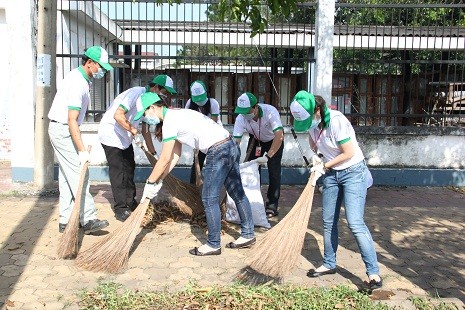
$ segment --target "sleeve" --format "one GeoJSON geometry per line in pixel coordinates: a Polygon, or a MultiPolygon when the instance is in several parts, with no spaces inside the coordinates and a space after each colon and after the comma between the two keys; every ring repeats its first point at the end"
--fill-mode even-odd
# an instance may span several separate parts
{"type": "Polygon", "coordinates": [[[134,87],[124,92],[115,98],[115,100],[119,105],[120,106],[124,107],[127,111],[131,110],[132,108],[136,106],[136,103],[140,96],[145,92],[145,88],[141,87],[134,87]]]}
{"type": "Polygon", "coordinates": [[[240,138],[242,137],[245,130],[244,121],[242,115],[238,115],[236,118],[234,125],[233,132],[233,137],[236,138],[240,138]]]}
{"type": "Polygon", "coordinates": [[[66,92],[66,101],[68,104],[68,109],[71,110],[81,110],[83,102],[87,92],[83,84],[80,88],[75,85],[68,85],[71,83],[67,82],[63,89],[67,89],[66,92]]]}
{"type": "Polygon", "coordinates": [[[274,132],[278,130],[282,130],[283,128],[283,127],[279,113],[277,109],[273,107],[270,110],[269,120],[271,125],[272,131],[274,132]]]}
{"type": "Polygon", "coordinates": [[[185,109],[189,109],[190,108],[191,100],[192,99],[189,99],[186,104],[185,107],[185,109]]]}
{"type": "Polygon", "coordinates": [[[162,127],[162,141],[165,142],[173,140],[177,138],[178,132],[177,128],[174,126],[171,125],[173,124],[169,121],[164,121],[162,127]]]}
{"type": "Polygon", "coordinates": [[[211,111],[211,115],[214,116],[219,116],[220,114],[220,109],[219,104],[217,100],[213,98],[210,98],[211,111]]]}
{"type": "Polygon", "coordinates": [[[334,134],[336,141],[338,144],[342,144],[350,140],[352,131],[352,126],[346,117],[342,115],[343,116],[338,116],[331,119],[331,124],[334,134]]]}

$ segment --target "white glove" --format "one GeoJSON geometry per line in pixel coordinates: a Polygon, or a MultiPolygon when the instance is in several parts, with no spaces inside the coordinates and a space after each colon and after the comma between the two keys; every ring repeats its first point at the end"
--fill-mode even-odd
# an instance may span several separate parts
{"type": "Polygon", "coordinates": [[[145,198],[151,199],[150,200],[157,196],[162,186],[162,181],[157,182],[159,183],[152,183],[154,184],[146,183],[143,191],[142,200],[141,198],[142,202],[145,198]]]}
{"type": "Polygon", "coordinates": [[[256,162],[260,164],[266,164],[268,161],[267,153],[265,152],[263,156],[256,158],[256,162]]]}
{"type": "Polygon", "coordinates": [[[144,142],[144,138],[143,138],[142,134],[138,134],[134,136],[134,142],[138,147],[142,147],[144,142]]]}
{"type": "Polygon", "coordinates": [[[90,160],[90,153],[87,151],[82,151],[78,152],[80,164],[81,167],[87,162],[90,160]]]}
{"type": "Polygon", "coordinates": [[[315,174],[314,178],[312,182],[312,186],[314,186],[315,188],[317,180],[323,175],[325,174],[324,163],[320,157],[314,154],[312,158],[313,166],[310,170],[311,174],[312,173],[314,172],[315,174]]]}

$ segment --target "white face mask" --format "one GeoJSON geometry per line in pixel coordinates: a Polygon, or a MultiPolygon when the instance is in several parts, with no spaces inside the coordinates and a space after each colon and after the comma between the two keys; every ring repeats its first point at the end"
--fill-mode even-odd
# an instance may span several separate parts
{"type": "Polygon", "coordinates": [[[310,128],[310,129],[314,129],[314,128],[318,127],[318,126],[321,122],[321,118],[319,117],[315,114],[315,116],[312,120],[312,122],[310,128]]]}
{"type": "Polygon", "coordinates": [[[254,117],[254,113],[251,113],[247,114],[243,114],[243,117],[247,120],[249,121],[253,119],[254,117]]]}
{"type": "Polygon", "coordinates": [[[144,117],[144,120],[146,124],[150,126],[154,126],[160,123],[160,119],[155,115],[150,115],[146,114],[144,117]]]}
{"type": "Polygon", "coordinates": [[[105,71],[101,68],[99,67],[96,73],[92,72],[92,74],[94,79],[100,79],[104,77],[105,73],[105,71]]]}

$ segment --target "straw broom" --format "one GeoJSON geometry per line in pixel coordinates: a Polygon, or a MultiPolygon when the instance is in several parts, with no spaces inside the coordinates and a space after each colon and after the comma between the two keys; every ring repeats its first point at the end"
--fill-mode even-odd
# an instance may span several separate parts
{"type": "MultiPolygon", "coordinates": [[[[59,244],[57,253],[59,258],[64,259],[72,259],[76,257],[78,250],[78,237],[80,216],[80,212],[82,197],[82,193],[85,181],[85,177],[87,173],[89,162],[87,161],[83,166],[80,173],[80,177],[74,205],[70,218],[66,227],[61,237],[59,244]]],[[[88,152],[92,151],[91,150],[91,146],[88,146],[88,152]]]]}
{"type": "Polygon", "coordinates": [[[78,255],[75,262],[77,266],[87,270],[99,272],[116,273],[127,267],[127,263],[129,258],[129,254],[134,241],[141,229],[141,224],[147,211],[151,199],[145,199],[136,209],[123,224],[114,231],[106,236],[101,240],[95,243],[89,248],[78,255]]]}
{"type": "MultiPolygon", "coordinates": [[[[263,238],[258,240],[256,244],[251,250],[247,263],[254,273],[266,277],[280,280],[294,267],[302,249],[311,211],[315,187],[311,184],[316,174],[313,172],[310,177],[308,182],[298,200],[288,214],[275,226],[266,233],[263,238]]],[[[254,278],[254,275],[248,275],[249,279],[254,278]]]]}

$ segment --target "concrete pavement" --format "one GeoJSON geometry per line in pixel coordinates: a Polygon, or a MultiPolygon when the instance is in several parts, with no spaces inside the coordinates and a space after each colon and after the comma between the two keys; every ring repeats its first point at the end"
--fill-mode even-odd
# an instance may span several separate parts
{"type": "MultiPolygon", "coordinates": [[[[238,226],[233,224],[223,225],[224,233],[222,237],[223,252],[220,256],[198,257],[187,254],[190,248],[201,245],[205,240],[205,229],[183,222],[166,222],[158,225],[153,229],[144,229],[135,242],[135,249],[129,260],[128,269],[117,275],[89,272],[77,268],[72,261],[58,259],[56,253],[59,239],[58,228],[58,195],[55,188],[38,196],[30,184],[13,184],[9,175],[9,163],[0,162],[0,309],[60,309],[66,306],[70,309],[78,309],[76,292],[94,288],[100,280],[112,280],[131,288],[140,290],[179,289],[193,279],[201,286],[232,284],[238,271],[245,266],[244,261],[251,249],[233,250],[223,246],[238,237],[238,226]]],[[[463,238],[465,231],[465,192],[459,189],[419,187],[376,187],[369,190],[365,218],[374,238],[384,282],[384,286],[377,296],[387,303],[403,309],[412,309],[408,296],[426,296],[441,297],[444,302],[454,302],[462,310],[465,299],[465,252],[463,238]]],[[[338,252],[338,273],[314,279],[306,277],[307,269],[320,266],[322,249],[321,195],[316,192],[301,259],[284,282],[314,287],[330,287],[343,283],[354,288],[361,287],[366,277],[363,264],[354,239],[348,229],[343,214],[340,223],[340,246],[338,252]]],[[[108,183],[98,183],[91,186],[100,218],[109,220],[108,233],[122,224],[115,220],[110,209],[111,191],[108,183]]],[[[294,204],[302,191],[303,186],[283,186],[279,218],[271,220],[272,225],[285,215],[294,204]]],[[[82,238],[81,251],[100,239],[103,235],[89,235],[82,238]]],[[[265,230],[257,228],[257,238],[264,234],[265,230]]]]}

